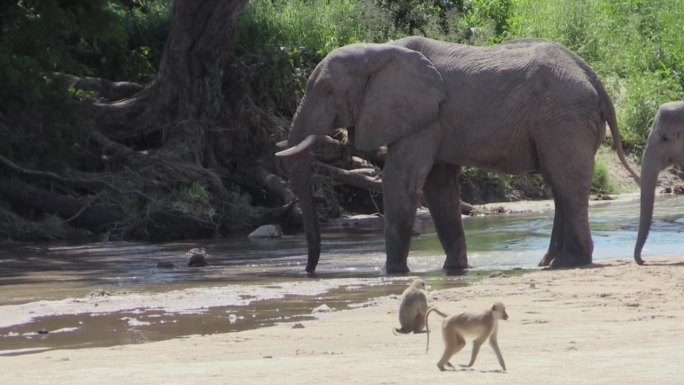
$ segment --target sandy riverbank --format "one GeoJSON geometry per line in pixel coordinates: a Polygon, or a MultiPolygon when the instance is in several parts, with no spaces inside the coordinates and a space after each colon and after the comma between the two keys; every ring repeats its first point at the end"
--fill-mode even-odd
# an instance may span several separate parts
{"type": "MultiPolygon", "coordinates": [[[[444,384],[642,384],[647,381],[659,384],[682,384],[681,367],[684,357],[684,257],[664,259],[646,258],[650,265],[640,267],[627,260],[598,264],[590,268],[553,271],[537,271],[518,277],[493,277],[470,287],[429,292],[430,303],[448,312],[485,309],[498,299],[506,304],[511,319],[500,326],[499,341],[509,371],[501,372],[491,348],[484,346],[473,369],[441,372],[435,366],[443,347],[439,332],[434,333],[429,353],[425,355],[425,334],[393,336],[390,329],[397,325],[398,296],[381,298],[361,308],[325,314],[318,320],[303,323],[304,329],[288,324],[236,333],[192,337],[152,343],[104,348],[50,351],[41,353],[0,358],[0,383],[7,384],[302,384],[413,384],[417,383],[444,384]]],[[[451,363],[465,363],[470,353],[470,343],[451,363]]],[[[432,329],[438,330],[440,320],[436,316],[430,320],[432,329]]]]}

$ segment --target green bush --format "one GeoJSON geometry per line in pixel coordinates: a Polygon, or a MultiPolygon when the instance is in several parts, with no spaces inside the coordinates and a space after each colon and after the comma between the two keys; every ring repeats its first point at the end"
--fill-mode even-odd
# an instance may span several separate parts
{"type": "Polygon", "coordinates": [[[615,193],[617,189],[614,183],[610,179],[609,174],[609,170],[608,166],[602,157],[597,156],[595,160],[594,171],[591,189],[593,193],[602,193],[606,194],[611,193],[615,193]]]}

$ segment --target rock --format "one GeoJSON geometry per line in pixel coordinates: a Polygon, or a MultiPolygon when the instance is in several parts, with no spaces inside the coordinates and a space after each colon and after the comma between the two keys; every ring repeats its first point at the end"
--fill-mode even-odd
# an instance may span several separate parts
{"type": "Polygon", "coordinates": [[[194,248],[190,250],[184,255],[189,258],[188,262],[188,266],[195,267],[203,267],[209,265],[205,258],[209,256],[206,252],[204,248],[194,248]]]}
{"type": "Polygon", "coordinates": [[[314,313],[318,313],[331,312],[332,310],[328,305],[324,304],[323,304],[312,310],[312,314],[314,313]]]}
{"type": "Polygon", "coordinates": [[[270,239],[281,238],[283,234],[280,226],[278,225],[268,224],[270,225],[264,225],[260,226],[248,235],[249,238],[270,239]]]}
{"type": "Polygon", "coordinates": [[[306,327],[301,323],[297,322],[299,323],[295,323],[292,327],[294,329],[302,329],[306,327]]]}
{"type": "Polygon", "coordinates": [[[43,328],[37,331],[39,332],[36,333],[41,334],[47,334],[50,332],[47,329],[43,328]]]}
{"type": "Polygon", "coordinates": [[[230,314],[228,317],[229,323],[231,324],[235,324],[237,322],[238,318],[239,317],[235,314],[230,314]]]}
{"type": "Polygon", "coordinates": [[[166,261],[161,261],[157,263],[156,267],[159,268],[174,268],[175,266],[172,262],[166,261]]]}

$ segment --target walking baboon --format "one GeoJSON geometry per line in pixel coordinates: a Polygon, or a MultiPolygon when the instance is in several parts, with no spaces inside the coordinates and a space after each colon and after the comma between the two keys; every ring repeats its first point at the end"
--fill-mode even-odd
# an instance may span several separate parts
{"type": "Polygon", "coordinates": [[[399,314],[400,328],[395,328],[393,331],[405,334],[410,333],[419,333],[424,332],[425,324],[425,318],[427,310],[427,296],[424,290],[426,286],[425,280],[417,279],[402,293],[399,314]]]}
{"type": "Polygon", "coordinates": [[[505,307],[502,302],[496,302],[491,308],[479,314],[463,313],[449,316],[435,308],[431,306],[427,311],[425,317],[425,322],[427,337],[426,354],[429,347],[429,327],[428,322],[429,314],[434,311],[445,318],[442,323],[442,333],[445,344],[445,349],[442,357],[437,364],[438,368],[443,372],[445,366],[454,368],[449,361],[451,357],[463,348],[466,343],[464,336],[474,336],[472,353],[470,361],[465,367],[471,367],[474,363],[479,352],[481,346],[488,338],[490,344],[495,352],[498,360],[503,370],[507,370],[497,340],[498,322],[500,319],[507,320],[508,316],[506,312],[505,307]]]}

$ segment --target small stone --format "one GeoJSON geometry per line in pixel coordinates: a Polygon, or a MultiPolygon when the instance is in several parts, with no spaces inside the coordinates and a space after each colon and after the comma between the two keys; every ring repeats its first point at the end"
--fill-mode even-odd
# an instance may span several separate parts
{"type": "Polygon", "coordinates": [[[237,322],[238,318],[239,317],[235,314],[230,314],[228,317],[229,323],[231,324],[235,324],[237,322]]]}
{"type": "Polygon", "coordinates": [[[324,304],[321,305],[312,310],[312,313],[318,313],[331,312],[332,310],[328,305],[324,304]]]}
{"type": "Polygon", "coordinates": [[[295,323],[292,327],[294,329],[302,329],[306,327],[301,323],[297,322],[299,323],[295,323]]]}
{"type": "Polygon", "coordinates": [[[37,331],[39,332],[36,333],[41,334],[47,334],[50,332],[47,329],[43,328],[37,331]]]}

